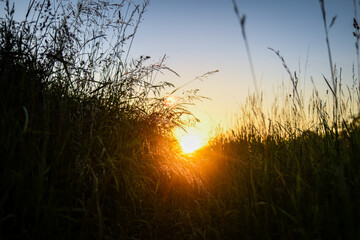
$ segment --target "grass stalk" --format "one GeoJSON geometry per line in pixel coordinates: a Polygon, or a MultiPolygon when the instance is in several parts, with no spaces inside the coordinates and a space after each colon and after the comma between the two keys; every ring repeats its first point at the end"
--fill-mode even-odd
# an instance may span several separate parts
{"type": "Polygon", "coordinates": [[[260,92],[256,78],[256,76],[253,63],[250,49],[246,34],[245,27],[246,15],[240,15],[237,4],[235,0],[232,0],[235,13],[238,19],[241,29],[242,35],[244,42],[250,67],[251,72],[254,85],[256,94],[256,98],[259,99],[260,95],[260,92]]]}

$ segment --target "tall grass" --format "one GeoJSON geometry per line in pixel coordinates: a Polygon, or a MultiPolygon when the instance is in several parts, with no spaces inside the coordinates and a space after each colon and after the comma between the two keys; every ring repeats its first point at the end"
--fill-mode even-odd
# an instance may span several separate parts
{"type": "MultiPolygon", "coordinates": [[[[272,50],[288,72],[292,88],[290,92],[283,90],[275,99],[271,112],[263,112],[261,93],[249,96],[237,118],[237,125],[228,132],[217,134],[206,147],[190,155],[183,154],[172,133],[175,127],[185,127],[196,120],[186,108],[188,103],[199,98],[196,90],[185,92],[178,105],[168,107],[163,104],[164,97],[180,90],[169,83],[156,83],[155,76],[158,71],[173,71],[164,64],[164,59],[157,63],[150,63],[147,55],[134,60],[128,58],[132,42],[149,1],[138,5],[128,1],[82,1],[75,5],[72,1],[51,2],[31,0],[24,21],[14,21],[14,9],[9,1],[5,2],[6,15],[0,22],[0,101],[1,105],[0,164],[0,239],[356,239],[360,237],[360,152],[359,97],[358,80],[354,74],[352,86],[342,87],[341,71],[332,64],[331,81],[326,80],[332,100],[327,96],[323,99],[315,88],[309,100],[304,99],[297,74],[291,71],[279,51],[272,50]]],[[[324,1],[320,1],[320,9],[327,29],[324,1]]],[[[358,26],[354,19],[354,34],[358,42],[358,26]]],[[[246,22],[238,18],[243,28],[246,22]]],[[[200,77],[206,77],[215,72],[210,72],[200,77]]]]}
{"type": "Polygon", "coordinates": [[[147,55],[135,60],[128,60],[128,53],[142,17],[149,3],[135,4],[130,1],[81,1],[76,4],[72,1],[40,1],[30,0],[24,20],[19,22],[14,19],[15,8],[9,1],[5,2],[5,16],[1,21],[0,53],[1,149],[1,168],[0,235],[4,238],[51,239],[56,238],[101,238],[135,235],[146,222],[138,220],[138,215],[146,215],[152,203],[145,200],[158,191],[161,169],[156,168],[155,156],[162,157],[157,146],[174,145],[171,130],[176,126],[184,126],[186,121],[192,121],[190,112],[185,109],[185,104],[197,98],[196,92],[187,92],[176,107],[167,107],[163,105],[164,91],[174,87],[170,82],[155,83],[155,73],[164,70],[172,71],[164,65],[164,59],[157,63],[149,64],[147,55]]]}

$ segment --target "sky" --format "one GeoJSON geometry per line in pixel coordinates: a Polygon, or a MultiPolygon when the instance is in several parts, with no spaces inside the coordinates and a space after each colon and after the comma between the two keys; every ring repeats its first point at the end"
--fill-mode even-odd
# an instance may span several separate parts
{"type": "MultiPolygon", "coordinates": [[[[226,129],[232,126],[235,114],[239,112],[248,95],[254,93],[255,89],[239,23],[234,11],[232,0],[150,0],[150,4],[137,31],[129,57],[138,58],[142,55],[149,56],[154,63],[167,56],[165,64],[180,75],[180,78],[168,71],[157,75],[156,82],[166,81],[180,86],[209,71],[219,70],[219,72],[202,81],[194,81],[183,90],[199,89],[199,95],[213,99],[197,103],[189,109],[202,121],[196,126],[200,132],[210,132],[214,127],[219,126],[226,129]]],[[[325,34],[319,0],[236,0],[240,13],[246,15],[246,22],[245,27],[259,89],[264,95],[264,105],[270,106],[281,84],[290,85],[289,77],[278,57],[268,49],[270,47],[280,52],[292,72],[296,71],[300,81],[299,86],[305,90],[305,99],[309,96],[313,86],[309,78],[312,77],[318,90],[323,93],[327,90],[322,75],[330,78],[329,62],[325,38],[325,34]]],[[[334,63],[343,69],[343,84],[352,85],[352,67],[356,60],[355,39],[353,33],[354,4],[353,0],[325,0],[328,25],[333,16],[337,15],[337,20],[329,32],[332,55],[334,63]]],[[[21,8],[26,8],[28,1],[22,0],[14,0],[16,9],[21,12],[21,8]]],[[[138,3],[142,0],[133,0],[138,3]]]]}
{"type": "MultiPolygon", "coordinates": [[[[255,91],[244,43],[241,33],[241,29],[233,8],[232,0],[152,0],[137,33],[131,52],[131,56],[149,55],[155,61],[167,55],[166,65],[178,73],[180,77],[168,73],[158,76],[158,81],[169,81],[179,86],[209,71],[218,70],[220,71],[203,81],[196,81],[188,85],[186,89],[199,89],[201,94],[213,100],[198,103],[190,109],[202,120],[198,126],[203,132],[219,124],[226,129],[232,125],[234,116],[245,102],[247,96],[255,91]]],[[[271,103],[278,88],[283,82],[289,87],[289,77],[278,57],[268,49],[270,47],[280,52],[292,72],[296,71],[300,81],[300,86],[305,89],[305,98],[310,95],[313,86],[309,77],[313,77],[317,89],[321,92],[326,92],[326,84],[321,75],[331,78],[322,15],[318,0],[236,0],[240,13],[246,15],[246,32],[254,65],[255,73],[260,90],[264,95],[264,103],[271,103]]],[[[329,25],[333,16],[337,15],[335,23],[329,31],[330,44],[334,63],[343,70],[343,83],[352,85],[352,65],[356,63],[355,38],[352,34],[353,30],[354,6],[353,0],[325,0],[325,6],[329,25]]]]}

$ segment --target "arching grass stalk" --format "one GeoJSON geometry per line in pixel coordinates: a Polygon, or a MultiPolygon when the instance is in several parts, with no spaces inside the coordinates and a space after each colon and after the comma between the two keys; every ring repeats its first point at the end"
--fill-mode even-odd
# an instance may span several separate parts
{"type": "Polygon", "coordinates": [[[298,79],[295,72],[294,77],[286,63],[284,58],[280,55],[280,51],[277,51],[272,48],[267,48],[270,50],[274,52],[280,59],[281,60],[284,67],[288,74],[289,74],[290,78],[293,88],[293,92],[292,96],[293,100],[294,114],[297,115],[301,114],[301,116],[305,117],[302,100],[301,100],[298,89],[298,79]],[[299,105],[297,106],[296,107],[296,102],[299,105]]]}
{"type": "Polygon", "coordinates": [[[235,0],[232,0],[234,8],[235,13],[239,21],[241,28],[242,32],[242,36],[244,40],[249,63],[250,64],[251,72],[255,88],[257,100],[260,97],[259,90],[256,78],[255,72],[251,55],[251,53],[247,38],[245,28],[246,15],[245,14],[241,16],[240,14],[236,3],[235,0]]]}

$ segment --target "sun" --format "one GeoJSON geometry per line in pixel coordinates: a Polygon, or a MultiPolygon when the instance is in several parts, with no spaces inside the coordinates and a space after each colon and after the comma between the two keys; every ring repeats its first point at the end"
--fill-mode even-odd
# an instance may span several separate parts
{"type": "Polygon", "coordinates": [[[191,153],[200,148],[202,144],[202,143],[201,139],[197,136],[192,134],[188,134],[181,139],[180,144],[181,147],[184,153],[191,153]]]}
{"type": "Polygon", "coordinates": [[[184,154],[190,154],[203,147],[208,143],[209,139],[209,135],[207,129],[203,128],[200,126],[197,127],[193,126],[185,129],[179,127],[174,129],[174,135],[181,149],[184,154]]]}

